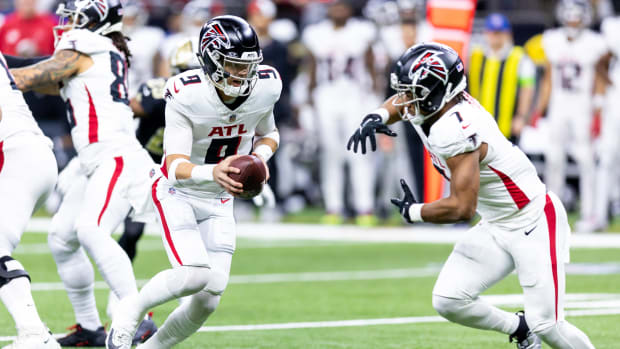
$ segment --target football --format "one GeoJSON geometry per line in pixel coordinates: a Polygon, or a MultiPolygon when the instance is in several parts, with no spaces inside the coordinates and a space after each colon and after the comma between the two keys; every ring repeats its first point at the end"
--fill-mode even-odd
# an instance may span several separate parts
{"type": "Polygon", "coordinates": [[[231,162],[230,166],[240,169],[240,173],[230,173],[229,176],[234,180],[243,184],[243,193],[238,196],[244,199],[249,199],[254,197],[262,191],[263,184],[266,179],[266,171],[261,159],[253,155],[244,155],[231,162]]]}

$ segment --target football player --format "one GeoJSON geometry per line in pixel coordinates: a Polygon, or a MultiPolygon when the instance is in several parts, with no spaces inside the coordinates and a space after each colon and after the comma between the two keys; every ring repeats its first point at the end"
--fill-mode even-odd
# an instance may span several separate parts
{"type": "Polygon", "coordinates": [[[554,348],[579,349],[594,348],[585,334],[564,320],[565,264],[568,260],[570,230],[562,203],[540,180],[533,165],[522,151],[503,136],[493,118],[479,103],[465,92],[466,82],[463,63],[454,50],[441,44],[425,43],[411,47],[402,55],[391,75],[391,87],[398,92],[379,108],[364,118],[360,127],[350,139],[348,146],[357,152],[359,145],[364,153],[368,138],[374,151],[376,147],[375,133],[390,133],[387,125],[402,119],[412,123],[430,154],[434,165],[450,182],[450,196],[428,203],[418,203],[403,179],[401,183],[405,194],[403,199],[391,199],[407,222],[453,223],[470,220],[478,212],[482,219],[458,242],[441,271],[433,291],[432,303],[437,312],[448,320],[470,327],[508,333],[511,340],[516,339],[518,348],[541,348],[540,339],[554,348]],[[524,294],[525,313],[512,314],[499,309],[479,298],[482,292],[510,274],[515,269],[524,294]]]}
{"type": "MultiPolygon", "coordinates": [[[[53,57],[31,66],[12,70],[17,87],[22,90],[35,90],[52,94],[60,94],[66,104],[68,121],[72,127],[72,140],[78,154],[79,168],[84,174],[84,180],[72,183],[59,210],[53,218],[48,242],[76,316],[75,331],[58,341],[64,346],[104,346],[105,333],[95,305],[93,268],[85,252],[91,256],[111,289],[119,298],[138,293],[131,264],[127,255],[110,235],[133,207],[137,216],[148,211],[149,171],[155,165],[148,154],[140,145],[135,136],[132,113],[129,105],[127,83],[127,67],[131,56],[121,31],[122,6],[118,0],[78,0],[60,4],[57,13],[61,20],[54,33],[58,35],[61,30],[53,57]]],[[[146,321],[146,334],[151,333],[156,329],[152,321],[146,321]]]]}
{"type": "Polygon", "coordinates": [[[599,115],[604,101],[602,91],[598,90],[593,94],[596,79],[595,68],[597,61],[608,51],[601,35],[587,28],[591,20],[592,12],[590,0],[561,0],[557,7],[557,17],[563,27],[545,31],[543,35],[543,47],[548,61],[545,67],[545,71],[540,88],[541,92],[533,120],[537,118],[547,108],[549,138],[545,150],[545,180],[549,188],[563,199],[566,177],[566,152],[570,146],[579,169],[580,220],[576,226],[576,231],[587,231],[588,222],[593,219],[594,201],[595,159],[592,142],[593,116],[599,115]]]}
{"type": "Polygon", "coordinates": [[[8,69],[2,53],[0,54],[0,101],[0,194],[0,258],[0,298],[15,321],[18,336],[14,342],[3,348],[10,349],[25,349],[32,348],[55,349],[60,347],[40,318],[37,311],[31,294],[30,277],[20,262],[10,256],[19,242],[29,220],[35,209],[53,189],[58,175],[56,160],[53,154],[51,140],[43,135],[8,69]]]}
{"type": "Polygon", "coordinates": [[[609,224],[608,217],[609,207],[613,194],[617,193],[618,188],[620,153],[616,150],[620,149],[620,138],[617,133],[620,128],[620,65],[618,61],[620,57],[620,17],[609,17],[604,20],[601,26],[601,31],[610,51],[599,62],[597,69],[601,74],[607,86],[606,93],[606,103],[603,109],[601,127],[599,157],[599,164],[597,168],[595,206],[594,219],[586,231],[605,230],[609,224]]]}
{"type": "Polygon", "coordinates": [[[240,172],[229,165],[233,160],[252,151],[266,163],[276,150],[279,142],[279,134],[274,121],[273,108],[280,95],[282,85],[279,73],[272,67],[260,64],[262,57],[256,32],[245,20],[234,16],[218,16],[207,22],[201,30],[199,40],[199,58],[202,69],[190,70],[168,80],[164,94],[167,102],[165,117],[163,175],[152,184],[152,197],[163,232],[162,237],[172,268],[158,273],[137,294],[120,299],[106,343],[108,349],[129,349],[138,323],[149,308],[180,297],[191,296],[189,300],[174,310],[159,331],[139,348],[171,348],[198,330],[217,306],[228,282],[232,256],[235,249],[235,221],[233,215],[233,197],[243,192],[242,184],[231,179],[227,174],[240,172]]]}
{"type": "Polygon", "coordinates": [[[379,101],[373,90],[379,88],[374,66],[374,55],[371,47],[377,34],[372,22],[352,18],[353,8],[350,0],[330,0],[328,10],[329,19],[307,27],[302,34],[302,41],[309,52],[310,100],[313,104],[321,131],[318,135],[322,150],[320,171],[323,196],[327,213],[321,221],[328,224],[341,224],[344,211],[345,163],[350,165],[351,186],[355,188],[353,202],[357,223],[361,225],[373,225],[375,220],[372,214],[374,207],[374,169],[370,162],[352,161],[357,155],[344,152],[344,142],[347,130],[357,124],[357,120],[349,116],[362,113],[366,109],[379,101]]]}

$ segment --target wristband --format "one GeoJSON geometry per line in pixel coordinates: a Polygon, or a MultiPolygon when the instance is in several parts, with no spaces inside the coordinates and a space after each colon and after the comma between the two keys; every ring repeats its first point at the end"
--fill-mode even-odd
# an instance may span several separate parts
{"type": "Polygon", "coordinates": [[[595,94],[593,97],[592,101],[592,105],[594,109],[602,109],[602,108],[604,104],[604,96],[601,94],[595,94]]]}
{"type": "Polygon", "coordinates": [[[372,114],[376,114],[380,116],[381,118],[382,123],[385,124],[387,123],[390,117],[389,111],[386,109],[382,107],[381,107],[370,113],[372,114]]]}
{"type": "Polygon", "coordinates": [[[194,182],[194,183],[198,184],[201,182],[210,181],[214,181],[214,178],[213,171],[216,165],[199,165],[201,166],[196,166],[192,169],[191,174],[191,178],[194,182]]]}
{"type": "Polygon", "coordinates": [[[421,209],[424,204],[414,203],[416,204],[412,204],[409,208],[409,216],[411,221],[414,222],[422,222],[424,221],[422,217],[421,209]]]}
{"type": "Polygon", "coordinates": [[[175,183],[177,182],[176,175],[176,170],[178,166],[182,163],[189,163],[190,161],[184,158],[178,158],[174,160],[173,160],[169,167],[168,168],[168,179],[171,183],[175,183]]]}
{"type": "Polygon", "coordinates": [[[274,152],[273,151],[270,146],[269,146],[265,144],[260,145],[254,149],[254,153],[261,156],[262,159],[266,162],[271,158],[274,152]]]}

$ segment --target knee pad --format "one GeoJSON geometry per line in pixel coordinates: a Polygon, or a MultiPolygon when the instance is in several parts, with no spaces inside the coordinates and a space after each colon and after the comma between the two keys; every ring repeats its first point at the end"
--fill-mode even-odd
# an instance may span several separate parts
{"type": "Polygon", "coordinates": [[[72,252],[79,248],[79,243],[77,240],[73,242],[66,241],[58,234],[54,232],[50,232],[48,235],[48,245],[51,251],[54,256],[64,253],[72,252]]]}
{"type": "Polygon", "coordinates": [[[21,263],[10,256],[4,256],[0,258],[0,288],[7,284],[12,280],[17,278],[24,277],[28,278],[29,282],[31,280],[29,275],[24,269],[21,263]]]}
{"type": "Polygon", "coordinates": [[[459,310],[466,304],[465,300],[458,299],[445,297],[434,294],[432,298],[432,304],[434,309],[443,317],[449,320],[453,320],[458,313],[459,315],[459,310]]]}
{"type": "Polygon", "coordinates": [[[209,280],[204,290],[213,295],[221,295],[225,291],[229,279],[228,275],[218,270],[212,270],[210,276],[209,280]]]}
{"type": "Polygon", "coordinates": [[[168,287],[176,297],[186,296],[194,294],[204,289],[208,284],[211,272],[210,268],[193,266],[183,266],[172,269],[172,275],[168,280],[168,287]],[[178,292],[172,291],[174,290],[178,290],[178,292]]]}
{"type": "Polygon", "coordinates": [[[556,324],[554,309],[551,308],[546,310],[542,307],[538,309],[528,309],[525,313],[525,319],[527,324],[531,331],[537,334],[543,332],[552,327],[556,324]]]}
{"type": "Polygon", "coordinates": [[[221,296],[217,295],[214,295],[208,291],[205,290],[200,292],[193,296],[193,300],[192,305],[194,307],[198,307],[202,309],[209,314],[213,313],[216,309],[220,302],[221,296]]]}

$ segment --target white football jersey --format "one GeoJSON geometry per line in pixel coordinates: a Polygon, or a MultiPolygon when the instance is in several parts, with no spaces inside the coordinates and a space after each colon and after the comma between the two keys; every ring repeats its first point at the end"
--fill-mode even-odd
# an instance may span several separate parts
{"type": "Polygon", "coordinates": [[[543,35],[543,48],[552,68],[552,88],[549,114],[570,112],[589,115],[591,111],[591,98],[593,91],[595,72],[595,65],[601,56],[608,52],[602,36],[588,29],[584,29],[576,38],[570,41],[562,27],[545,31],[543,35]]]}
{"type": "Polygon", "coordinates": [[[89,173],[97,166],[100,160],[111,155],[117,156],[125,151],[135,151],[140,145],[136,139],[132,112],[129,106],[127,83],[127,65],[123,54],[117,50],[110,39],[87,30],[75,29],[64,33],[56,48],[56,52],[63,50],[73,50],[90,56],[94,63],[89,69],[82,73],[63,80],[60,91],[61,96],[66,104],[68,121],[72,128],[71,132],[73,143],[81,162],[86,168],[89,173]]]}
{"type": "Polygon", "coordinates": [[[129,95],[134,97],[140,85],[154,77],[154,58],[159,52],[159,45],[164,40],[165,34],[160,28],[148,26],[141,26],[129,33],[130,40],[128,46],[132,55],[128,76],[129,80],[129,95]]]}
{"type": "Polygon", "coordinates": [[[616,58],[613,62],[610,72],[610,77],[613,82],[612,89],[616,92],[620,92],[620,61],[619,63],[620,55],[620,17],[609,17],[602,22],[601,31],[609,50],[616,58]]]}
{"type": "Polygon", "coordinates": [[[457,155],[476,150],[485,142],[488,146],[487,156],[480,162],[480,186],[478,196],[477,211],[483,219],[509,229],[523,227],[541,214],[545,200],[534,200],[545,196],[546,188],[537,175],[535,168],[524,153],[502,135],[494,119],[474,98],[466,94],[466,100],[460,102],[450,109],[431,126],[427,135],[421,127],[412,123],[430,154],[435,168],[449,180],[452,176],[446,160],[457,155]]]}
{"type": "Polygon", "coordinates": [[[317,85],[345,83],[350,87],[356,84],[368,84],[370,77],[364,63],[366,50],[372,45],[376,35],[376,30],[372,23],[355,19],[349,19],[344,27],[335,29],[331,21],[326,20],[314,25],[309,26],[303,31],[302,42],[310,50],[316,61],[316,77],[317,85]]]}
{"type": "Polygon", "coordinates": [[[2,114],[2,118],[0,122],[0,142],[12,135],[24,131],[28,131],[39,134],[43,134],[35,121],[29,108],[25,101],[21,92],[16,86],[7,64],[1,52],[0,53],[0,97],[0,107],[2,114]]]}
{"type": "MultiPolygon", "coordinates": [[[[190,70],[169,79],[165,88],[166,110],[166,127],[164,133],[164,154],[181,154],[190,156],[190,161],[195,164],[217,164],[226,157],[237,154],[241,155],[250,154],[253,146],[253,139],[255,135],[261,136],[276,130],[273,112],[274,104],[278,101],[282,87],[281,77],[275,68],[261,64],[258,69],[259,78],[248,97],[237,97],[235,103],[228,105],[222,102],[212,82],[206,77],[201,69],[190,70]],[[180,135],[187,135],[186,139],[180,135]]],[[[201,185],[185,183],[177,183],[173,185],[177,191],[193,197],[213,198],[231,197],[216,181],[207,184],[201,185]]],[[[164,165],[162,172],[166,173],[164,165]]]]}

